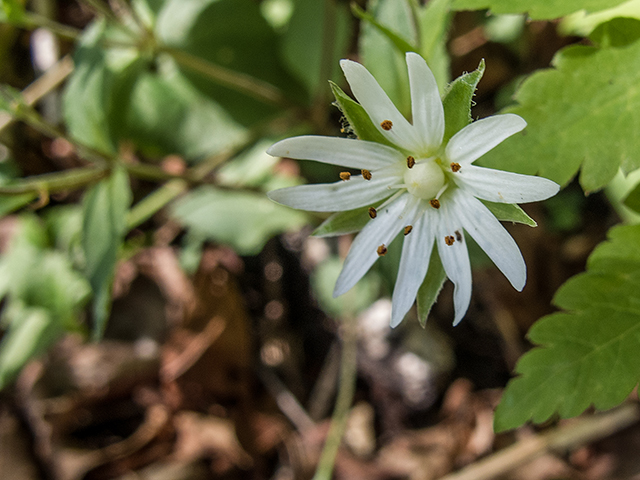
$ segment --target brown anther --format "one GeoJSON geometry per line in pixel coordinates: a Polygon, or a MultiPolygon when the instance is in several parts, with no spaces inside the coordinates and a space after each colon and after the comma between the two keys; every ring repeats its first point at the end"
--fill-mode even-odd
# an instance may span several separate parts
{"type": "Polygon", "coordinates": [[[439,200],[434,198],[435,199],[430,200],[430,204],[433,208],[438,209],[440,208],[440,204],[439,200]]]}
{"type": "Polygon", "coordinates": [[[340,179],[344,181],[350,180],[351,174],[350,172],[341,172],[339,175],[340,179]]]}
{"type": "Polygon", "coordinates": [[[372,176],[372,175],[370,171],[366,169],[362,169],[361,171],[362,175],[365,180],[371,180],[372,176]]]}
{"type": "Polygon", "coordinates": [[[380,256],[384,256],[387,252],[387,247],[383,244],[377,248],[377,254],[380,256]]]}
{"type": "Polygon", "coordinates": [[[385,120],[381,122],[380,125],[383,130],[387,131],[391,130],[393,125],[392,121],[388,120],[385,120]]]}
{"type": "Polygon", "coordinates": [[[459,163],[453,162],[450,165],[451,170],[455,173],[461,170],[461,166],[459,163]]]}
{"type": "Polygon", "coordinates": [[[404,228],[404,234],[405,236],[412,232],[413,227],[410,225],[409,225],[404,228]]]}
{"type": "Polygon", "coordinates": [[[370,207],[368,210],[368,213],[371,219],[373,219],[377,217],[377,211],[374,207],[370,207]]]}
{"type": "Polygon", "coordinates": [[[444,237],[445,242],[448,246],[452,246],[454,244],[455,240],[454,236],[450,235],[446,236],[444,237]]]}
{"type": "Polygon", "coordinates": [[[407,166],[410,170],[415,164],[415,158],[412,156],[408,156],[407,159],[407,166]]]}
{"type": "Polygon", "coordinates": [[[460,242],[462,241],[462,236],[460,232],[461,231],[456,230],[455,233],[456,240],[460,242]]]}

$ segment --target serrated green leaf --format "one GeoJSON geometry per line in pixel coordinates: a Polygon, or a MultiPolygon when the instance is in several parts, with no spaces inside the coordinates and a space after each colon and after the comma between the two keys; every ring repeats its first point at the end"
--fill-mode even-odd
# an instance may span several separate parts
{"type": "Polygon", "coordinates": [[[85,272],[94,294],[93,305],[94,339],[99,339],[103,334],[111,307],[111,291],[118,251],[123,241],[126,230],[126,217],[131,201],[131,192],[126,171],[122,168],[117,168],[112,171],[111,175],[87,191],[83,203],[83,245],[86,259],[85,272]]]}
{"type": "Polygon", "coordinates": [[[545,19],[552,19],[561,17],[579,10],[585,10],[591,12],[607,9],[622,3],[627,0],[565,0],[561,1],[537,0],[453,0],[453,9],[458,10],[471,10],[490,9],[492,13],[496,14],[509,13],[528,13],[531,18],[536,20],[545,19]]]}
{"type": "Polygon", "coordinates": [[[471,110],[473,99],[477,85],[484,73],[485,67],[484,59],[482,59],[477,69],[471,72],[464,74],[457,78],[447,87],[443,102],[445,117],[445,130],[443,142],[446,142],[456,133],[465,127],[472,121],[471,110]]]}
{"type": "Polygon", "coordinates": [[[522,208],[515,204],[495,203],[484,200],[480,200],[491,212],[498,220],[524,224],[535,228],[538,224],[522,210],[522,208]]]}
{"type": "Polygon", "coordinates": [[[178,201],[172,208],[172,215],[179,223],[192,230],[196,234],[215,241],[231,245],[240,255],[254,255],[260,252],[267,240],[276,234],[299,229],[308,223],[307,214],[276,204],[263,195],[251,192],[223,190],[207,186],[194,190],[178,201]]]}
{"type": "Polygon", "coordinates": [[[640,184],[638,184],[626,197],[623,202],[624,205],[636,212],[640,213],[640,184]]]}
{"type": "Polygon", "coordinates": [[[640,20],[632,18],[615,18],[610,21],[597,26],[589,36],[592,42],[601,48],[622,47],[630,44],[640,39],[640,20]]]}
{"type": "Polygon", "coordinates": [[[524,82],[516,96],[519,105],[507,110],[522,116],[528,123],[527,129],[509,139],[481,158],[481,163],[489,167],[529,174],[538,173],[564,186],[581,168],[580,183],[586,192],[600,189],[612,179],[621,167],[624,173],[640,168],[640,140],[636,127],[640,122],[640,41],[626,47],[599,50],[591,47],[576,46],[563,49],[554,59],[555,68],[535,73],[524,82]]]}
{"type": "Polygon", "coordinates": [[[379,131],[375,126],[362,106],[353,100],[340,89],[341,88],[332,82],[330,82],[331,89],[336,99],[336,104],[348,122],[348,128],[351,128],[358,138],[362,140],[366,140],[391,146],[393,146],[379,131]]]}
{"type": "Polygon", "coordinates": [[[523,356],[516,367],[517,377],[510,382],[496,411],[495,428],[499,431],[517,427],[529,420],[543,422],[556,412],[563,418],[575,416],[591,406],[601,410],[611,408],[623,401],[640,381],[640,364],[638,360],[640,349],[640,236],[640,225],[615,227],[609,233],[609,240],[598,246],[588,260],[587,272],[571,278],[556,293],[554,304],[566,311],[544,317],[533,326],[529,333],[530,340],[538,346],[523,356]]]}
{"type": "Polygon", "coordinates": [[[358,232],[367,224],[370,219],[368,212],[368,207],[364,207],[357,209],[334,213],[313,231],[312,235],[319,237],[326,237],[342,235],[358,232]]]}
{"type": "Polygon", "coordinates": [[[427,274],[418,292],[416,300],[417,304],[418,318],[420,325],[424,328],[426,324],[428,316],[447,278],[437,250],[434,245],[430,259],[427,274]]]}

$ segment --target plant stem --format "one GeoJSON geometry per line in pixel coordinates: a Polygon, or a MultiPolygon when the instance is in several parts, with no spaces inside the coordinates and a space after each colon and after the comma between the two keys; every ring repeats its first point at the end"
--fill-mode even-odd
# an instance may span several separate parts
{"type": "Polygon", "coordinates": [[[13,184],[0,186],[0,194],[5,195],[18,195],[26,193],[32,193],[53,192],[65,190],[71,190],[82,187],[106,177],[108,173],[108,169],[103,167],[85,167],[58,172],[32,176],[18,181],[13,184]]]}
{"type": "Polygon", "coordinates": [[[153,216],[157,212],[176,198],[189,190],[189,185],[185,180],[176,179],[166,183],[137,203],[129,212],[127,219],[127,229],[130,230],[138,226],[153,216]]]}
{"type": "Polygon", "coordinates": [[[161,46],[158,50],[168,54],[180,65],[194,71],[206,76],[216,83],[232,89],[265,103],[282,107],[287,106],[287,101],[280,89],[268,83],[246,74],[231,70],[217,65],[178,49],[165,46],[161,46]]]}
{"type": "Polygon", "coordinates": [[[351,317],[344,319],[342,327],[342,348],[340,381],[336,403],[329,431],[313,480],[327,480],[331,479],[338,450],[347,425],[348,415],[354,396],[357,370],[357,331],[355,319],[351,317]]]}

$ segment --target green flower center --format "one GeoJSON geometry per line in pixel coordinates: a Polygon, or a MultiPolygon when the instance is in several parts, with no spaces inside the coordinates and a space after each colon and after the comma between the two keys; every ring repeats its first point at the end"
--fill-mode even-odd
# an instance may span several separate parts
{"type": "Polygon", "coordinates": [[[434,158],[414,164],[413,168],[407,169],[404,175],[404,182],[409,193],[421,199],[433,199],[443,187],[445,183],[445,176],[441,167],[436,162],[434,158]]]}

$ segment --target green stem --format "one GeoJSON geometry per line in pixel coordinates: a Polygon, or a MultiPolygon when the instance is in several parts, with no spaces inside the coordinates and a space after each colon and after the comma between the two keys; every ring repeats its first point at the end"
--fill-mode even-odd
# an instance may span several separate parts
{"type": "Polygon", "coordinates": [[[127,219],[127,229],[130,230],[138,226],[153,216],[157,212],[189,189],[189,184],[183,180],[176,179],[168,182],[150,194],[135,205],[129,212],[127,219]]]}
{"type": "Polygon", "coordinates": [[[169,180],[182,180],[191,183],[197,183],[201,180],[193,173],[192,170],[188,170],[184,175],[178,175],[169,173],[157,166],[148,164],[142,164],[138,163],[134,164],[130,163],[123,163],[123,165],[130,175],[145,180],[156,182],[161,182],[169,180]]]}
{"type": "Polygon", "coordinates": [[[108,169],[99,167],[86,167],[39,175],[28,177],[13,184],[0,186],[0,195],[18,195],[26,193],[38,193],[47,192],[47,193],[80,188],[104,178],[108,175],[108,169]]]}
{"type": "Polygon", "coordinates": [[[59,23],[44,16],[33,12],[25,12],[18,25],[21,27],[29,30],[39,28],[44,28],[50,31],[59,37],[67,40],[74,41],[80,36],[81,30],[59,23]]]}
{"type": "Polygon", "coordinates": [[[180,65],[205,76],[217,83],[268,104],[279,106],[286,106],[288,102],[280,89],[268,83],[246,74],[231,70],[212,63],[178,49],[165,46],[161,46],[158,50],[169,55],[180,65]]]}
{"type": "Polygon", "coordinates": [[[348,415],[353,399],[355,390],[357,369],[357,332],[355,320],[351,318],[345,318],[343,325],[343,331],[342,335],[343,347],[341,361],[340,383],[334,411],[330,428],[313,480],[327,480],[331,479],[338,450],[347,425],[348,415]]]}

